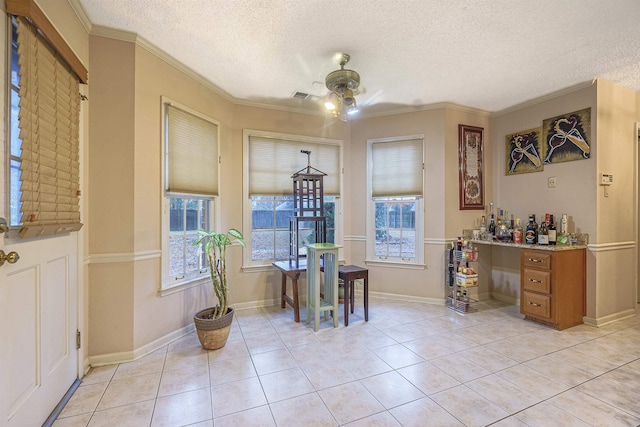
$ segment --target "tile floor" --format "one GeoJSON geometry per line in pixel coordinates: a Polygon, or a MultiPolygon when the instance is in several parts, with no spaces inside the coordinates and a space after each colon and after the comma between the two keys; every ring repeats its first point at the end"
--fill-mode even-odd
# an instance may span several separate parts
{"type": "Polygon", "coordinates": [[[208,352],[201,349],[194,332],[134,362],[92,369],[53,425],[57,427],[83,426],[201,426],[486,426],[640,426],[640,319],[636,317],[598,328],[583,325],[559,332],[522,319],[517,307],[493,301],[478,304],[479,311],[462,316],[442,306],[371,298],[368,324],[364,322],[360,299],[347,327],[332,328],[332,321],[323,321],[319,333],[303,323],[293,323],[293,310],[274,307],[237,310],[229,340],[223,349],[208,352]]]}

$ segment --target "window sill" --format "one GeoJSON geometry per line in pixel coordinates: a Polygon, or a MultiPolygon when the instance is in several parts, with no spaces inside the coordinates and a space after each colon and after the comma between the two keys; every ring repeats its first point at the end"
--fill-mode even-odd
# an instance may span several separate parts
{"type": "Polygon", "coordinates": [[[377,260],[365,260],[365,264],[369,266],[383,267],[388,268],[408,269],[415,270],[425,270],[426,265],[422,263],[408,263],[399,261],[387,260],[389,261],[377,260]]]}
{"type": "Polygon", "coordinates": [[[208,276],[204,277],[200,277],[196,278],[176,284],[170,287],[165,287],[161,288],[158,292],[159,296],[162,297],[177,293],[203,284],[209,282],[211,282],[211,278],[208,276]]]}

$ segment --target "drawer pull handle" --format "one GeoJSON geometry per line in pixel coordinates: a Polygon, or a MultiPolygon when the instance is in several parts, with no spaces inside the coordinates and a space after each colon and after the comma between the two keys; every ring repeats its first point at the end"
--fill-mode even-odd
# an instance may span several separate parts
{"type": "Polygon", "coordinates": [[[531,301],[529,301],[529,304],[535,307],[542,307],[542,304],[535,303],[531,301]]]}
{"type": "Polygon", "coordinates": [[[541,263],[544,261],[540,259],[538,259],[528,258],[529,261],[536,263],[541,263]]]}
{"type": "Polygon", "coordinates": [[[529,281],[533,282],[534,283],[542,284],[543,282],[543,281],[530,278],[529,281]]]}

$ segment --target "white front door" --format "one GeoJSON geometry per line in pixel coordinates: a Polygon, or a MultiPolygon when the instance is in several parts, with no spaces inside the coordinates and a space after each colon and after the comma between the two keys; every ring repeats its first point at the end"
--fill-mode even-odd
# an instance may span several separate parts
{"type": "MultiPolygon", "coordinates": [[[[19,254],[19,260],[15,264],[4,263],[0,268],[0,383],[2,400],[0,426],[39,426],[44,422],[77,377],[77,361],[78,353],[76,349],[77,309],[77,232],[65,236],[22,241],[0,234],[0,249],[7,253],[14,251],[19,254]]],[[[4,188],[3,173],[0,177],[0,187],[4,188]]]]}

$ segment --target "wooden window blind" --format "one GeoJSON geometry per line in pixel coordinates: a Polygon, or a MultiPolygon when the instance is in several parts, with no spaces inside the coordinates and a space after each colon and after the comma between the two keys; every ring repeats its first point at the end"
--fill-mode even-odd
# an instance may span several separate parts
{"type": "Polygon", "coordinates": [[[218,125],[212,122],[171,104],[166,103],[167,167],[166,191],[170,194],[178,194],[208,196],[218,196],[218,125]]]}
{"type": "Polygon", "coordinates": [[[340,196],[340,146],[336,144],[298,141],[251,135],[249,139],[249,196],[270,196],[289,195],[293,194],[292,175],[307,166],[307,156],[300,150],[311,150],[311,166],[327,174],[323,179],[324,196],[340,196]]]}
{"type": "Polygon", "coordinates": [[[19,237],[30,237],[78,231],[81,227],[79,205],[79,126],[80,100],[79,83],[76,75],[31,22],[22,16],[17,21],[20,87],[19,136],[21,140],[21,226],[19,237]]]}
{"type": "Polygon", "coordinates": [[[386,142],[374,142],[371,147],[372,163],[372,197],[376,198],[385,197],[423,197],[423,139],[409,139],[386,142]]]}

